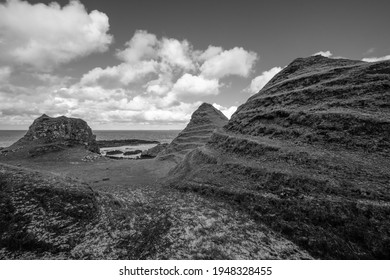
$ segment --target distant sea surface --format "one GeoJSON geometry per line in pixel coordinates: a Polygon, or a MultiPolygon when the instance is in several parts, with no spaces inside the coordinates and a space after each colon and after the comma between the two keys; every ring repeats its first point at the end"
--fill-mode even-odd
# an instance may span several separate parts
{"type": "MultiPolygon", "coordinates": [[[[180,130],[93,130],[93,133],[97,136],[97,140],[112,140],[131,139],[154,140],[160,141],[162,143],[169,143],[179,134],[180,130]]],[[[19,139],[24,136],[27,131],[23,130],[0,130],[0,147],[7,147],[11,145],[19,139]]]]}

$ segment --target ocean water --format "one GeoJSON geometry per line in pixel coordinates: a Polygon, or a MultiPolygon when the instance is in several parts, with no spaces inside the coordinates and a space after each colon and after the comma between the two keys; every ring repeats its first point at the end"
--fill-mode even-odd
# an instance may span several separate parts
{"type": "MultiPolygon", "coordinates": [[[[93,130],[94,134],[97,136],[97,140],[112,140],[131,139],[154,140],[160,141],[162,143],[168,143],[172,141],[176,137],[180,131],[178,130],[115,130],[93,130]]],[[[22,130],[0,130],[0,147],[7,147],[9,146],[25,135],[26,131],[22,130]]]]}
{"type": "Polygon", "coordinates": [[[26,131],[22,130],[0,130],[0,147],[7,147],[9,146],[25,135],[26,131]]]}

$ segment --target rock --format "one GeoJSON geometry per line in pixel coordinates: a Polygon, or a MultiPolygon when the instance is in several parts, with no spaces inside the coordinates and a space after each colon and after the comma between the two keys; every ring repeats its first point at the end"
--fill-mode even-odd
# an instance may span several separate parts
{"type": "Polygon", "coordinates": [[[137,150],[133,151],[127,151],[122,154],[125,156],[132,155],[141,154],[142,152],[142,150],[137,150]]]}
{"type": "Polygon", "coordinates": [[[36,119],[30,127],[25,136],[9,147],[8,150],[17,151],[27,151],[30,156],[37,156],[51,152],[65,150],[71,147],[82,146],[88,150],[95,153],[99,153],[99,148],[96,142],[96,136],[93,134],[91,129],[86,122],[80,119],[72,118],[68,118],[64,116],[52,118],[44,114],[40,117],[36,119]]]}
{"type": "Polygon", "coordinates": [[[83,156],[85,157],[81,159],[82,161],[87,162],[92,162],[101,158],[102,158],[102,155],[100,154],[93,154],[89,155],[83,156]]]}
{"type": "Polygon", "coordinates": [[[161,152],[167,148],[169,144],[167,143],[157,144],[156,146],[142,152],[141,154],[141,158],[154,158],[161,152]]]}
{"type": "Polygon", "coordinates": [[[106,155],[107,158],[118,160],[121,160],[126,159],[124,157],[120,156],[114,156],[106,155]]]}
{"type": "Polygon", "coordinates": [[[190,121],[184,130],[180,132],[178,136],[163,150],[158,154],[158,158],[163,159],[174,156],[175,157],[181,158],[190,151],[205,144],[215,129],[223,127],[228,121],[227,117],[222,112],[218,110],[210,104],[204,102],[192,115],[190,121]]]}
{"type": "Polygon", "coordinates": [[[390,215],[390,61],[369,63],[344,59],[333,59],[317,56],[295,60],[280,72],[261,90],[240,107],[224,127],[213,132],[206,145],[189,152],[178,166],[172,170],[169,185],[178,188],[195,191],[209,196],[213,195],[238,205],[270,227],[306,250],[315,258],[336,259],[390,259],[389,243],[390,215]]]}
{"type": "Polygon", "coordinates": [[[111,151],[107,151],[106,154],[107,155],[114,155],[123,154],[123,152],[119,150],[115,150],[111,151]]]}

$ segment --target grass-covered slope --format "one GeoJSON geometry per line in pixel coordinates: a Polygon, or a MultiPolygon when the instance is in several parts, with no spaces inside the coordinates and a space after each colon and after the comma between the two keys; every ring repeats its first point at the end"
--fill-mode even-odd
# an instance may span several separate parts
{"type": "Polygon", "coordinates": [[[39,259],[43,258],[56,259],[143,259],[154,255],[166,241],[163,236],[169,228],[169,221],[165,218],[165,213],[159,208],[151,206],[139,207],[140,205],[127,203],[109,194],[95,192],[87,185],[69,178],[63,178],[26,169],[1,164],[0,169],[0,259],[39,259]]]}
{"type": "MultiPolygon", "coordinates": [[[[157,185],[137,185],[126,177],[123,171],[121,181],[110,180],[88,185],[68,177],[62,177],[7,165],[0,165],[0,259],[183,259],[307,259],[312,257],[308,253],[262,224],[258,224],[247,214],[240,211],[229,203],[201,197],[197,194],[179,191],[157,185]],[[93,191],[90,186],[100,190],[93,191]]],[[[91,176],[85,168],[83,173],[76,173],[82,179],[91,176]]],[[[96,167],[105,170],[107,165],[100,166],[97,162],[96,167]]],[[[142,176],[154,176],[145,171],[142,176]]],[[[76,169],[84,168],[80,163],[76,169]]],[[[155,161],[161,167],[162,161],[155,161]]],[[[148,165],[152,164],[153,160],[148,160],[148,165]]]]}
{"type": "Polygon", "coordinates": [[[159,153],[158,158],[162,159],[175,157],[180,159],[187,153],[195,148],[203,146],[208,140],[214,130],[223,126],[227,123],[228,119],[222,112],[212,106],[211,104],[203,103],[199,107],[192,115],[190,121],[184,130],[179,133],[179,134],[164,150],[159,153]]]}
{"type": "Polygon", "coordinates": [[[225,127],[213,133],[206,146],[191,152],[171,173],[170,185],[183,189],[188,189],[217,197],[241,206],[255,218],[269,226],[311,253],[314,257],[331,259],[336,258],[390,259],[390,61],[371,63],[341,59],[332,59],[316,56],[294,61],[273,78],[260,92],[241,105],[225,127]]]}

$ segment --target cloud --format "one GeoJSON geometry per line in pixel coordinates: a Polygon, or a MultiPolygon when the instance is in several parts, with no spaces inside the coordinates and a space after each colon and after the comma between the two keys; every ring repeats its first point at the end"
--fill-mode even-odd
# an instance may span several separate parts
{"type": "Polygon", "coordinates": [[[208,56],[208,59],[204,62],[200,68],[202,75],[206,77],[213,78],[220,78],[225,77],[231,75],[236,75],[244,77],[247,77],[252,69],[257,58],[256,53],[247,51],[240,47],[235,47],[235,48],[228,50],[223,51],[213,56],[208,56]]]}
{"type": "Polygon", "coordinates": [[[282,68],[280,67],[275,67],[267,71],[265,71],[260,75],[256,77],[252,80],[250,85],[248,89],[248,91],[254,94],[260,91],[274,76],[282,70],[282,68]]]}
{"type": "Polygon", "coordinates": [[[192,60],[190,57],[191,48],[189,42],[185,40],[181,42],[175,39],[167,38],[163,38],[160,44],[159,56],[163,59],[163,61],[171,65],[180,67],[187,70],[194,69],[194,65],[192,60]]]}
{"type": "Polygon", "coordinates": [[[373,57],[367,58],[363,58],[362,61],[369,62],[376,62],[381,61],[390,60],[390,55],[386,55],[388,56],[378,57],[373,57]]]}
{"type": "Polygon", "coordinates": [[[325,57],[329,57],[328,58],[334,55],[328,50],[329,51],[320,51],[312,55],[313,56],[320,55],[325,57]]]}
{"type": "Polygon", "coordinates": [[[217,79],[207,79],[201,76],[196,76],[186,73],[181,77],[179,78],[173,86],[172,91],[175,95],[184,96],[192,95],[199,96],[216,95],[219,93],[219,89],[220,85],[217,79]]]}
{"type": "Polygon", "coordinates": [[[0,5],[0,28],[1,32],[0,39],[3,43],[0,46],[0,58],[8,63],[12,63],[25,64],[41,70],[49,70],[60,64],[68,62],[76,58],[88,55],[95,52],[103,52],[107,50],[112,41],[112,36],[108,34],[109,24],[107,15],[101,12],[94,10],[88,14],[84,6],[78,1],[72,1],[68,4],[62,7],[56,2],[46,5],[41,3],[35,4],[31,4],[27,2],[18,0],[10,0],[5,3],[0,5]]]}
{"type": "Polygon", "coordinates": [[[156,36],[147,32],[142,30],[137,30],[131,40],[126,43],[126,49],[118,51],[117,56],[122,60],[131,63],[138,62],[142,59],[148,59],[156,57],[156,50],[155,46],[157,45],[158,41],[156,36]]]}
{"type": "Polygon", "coordinates": [[[218,55],[223,51],[222,47],[210,46],[205,50],[206,51],[200,53],[198,57],[199,60],[204,61],[208,60],[218,55]]]}
{"type": "Polygon", "coordinates": [[[371,48],[367,50],[364,54],[367,54],[365,55],[370,54],[371,54],[375,52],[375,48],[371,48]]]}
{"type": "MultiPolygon", "coordinates": [[[[0,85],[0,110],[3,114],[0,118],[0,127],[4,127],[4,123],[29,125],[33,119],[44,113],[55,116],[62,115],[83,118],[94,128],[142,129],[147,128],[182,128],[206,96],[209,101],[223,94],[224,83],[219,79],[232,75],[247,77],[250,73],[257,58],[255,53],[239,47],[225,50],[221,47],[210,46],[204,50],[195,50],[189,41],[165,37],[160,38],[146,31],[138,30],[122,48],[116,51],[117,65],[106,67],[97,67],[87,72],[78,80],[68,77],[61,77],[48,73],[29,70],[25,73],[12,73],[12,80],[35,80],[33,85],[26,82],[18,86],[9,82],[0,85]]],[[[225,107],[215,104],[229,118],[237,108],[236,106],[225,107]]],[[[20,71],[21,67],[14,67],[20,71]]]]}
{"type": "Polygon", "coordinates": [[[220,105],[216,103],[211,104],[217,109],[221,111],[229,120],[233,114],[234,114],[237,109],[237,106],[225,107],[220,105]]]}
{"type": "Polygon", "coordinates": [[[0,82],[4,82],[8,81],[9,78],[11,74],[11,68],[9,67],[0,67],[0,82]]]}
{"type": "Polygon", "coordinates": [[[133,64],[123,63],[112,67],[108,67],[103,69],[99,67],[93,69],[87,73],[82,76],[81,80],[81,84],[90,85],[102,85],[106,87],[111,87],[115,86],[128,85],[143,78],[148,74],[156,72],[157,64],[155,61],[141,61],[133,64]]]}

